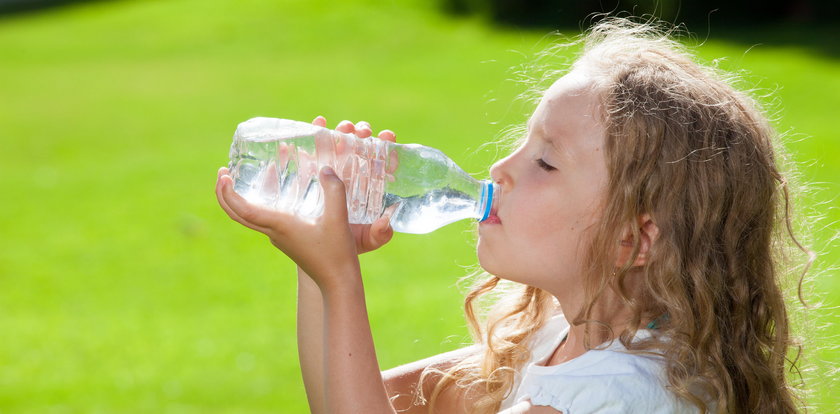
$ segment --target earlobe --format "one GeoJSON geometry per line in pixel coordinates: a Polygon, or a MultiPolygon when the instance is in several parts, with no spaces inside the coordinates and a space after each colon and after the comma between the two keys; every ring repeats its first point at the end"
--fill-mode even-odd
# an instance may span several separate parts
{"type": "Polygon", "coordinates": [[[644,232],[648,238],[648,248],[646,253],[649,254],[653,244],[658,240],[660,233],[660,229],[649,215],[646,215],[647,219],[643,228],[644,232]]]}
{"type": "MultiPolygon", "coordinates": [[[[648,256],[652,245],[658,238],[659,234],[659,230],[649,214],[643,214],[637,222],[639,233],[639,249],[631,267],[643,266],[647,264],[648,256]]],[[[626,265],[629,260],[633,251],[634,241],[633,232],[628,229],[623,239],[619,241],[619,252],[616,263],[616,267],[622,267],[626,265]]]]}

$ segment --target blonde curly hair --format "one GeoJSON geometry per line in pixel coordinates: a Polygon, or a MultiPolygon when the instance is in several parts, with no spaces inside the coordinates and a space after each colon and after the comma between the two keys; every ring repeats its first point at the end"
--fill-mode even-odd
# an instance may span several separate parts
{"type": "MultiPolygon", "coordinates": [[[[792,336],[784,291],[789,274],[785,253],[792,246],[809,255],[798,286],[815,256],[794,237],[791,223],[790,184],[779,168],[783,161],[779,138],[756,101],[731,86],[732,79],[713,68],[696,63],[684,46],[672,39],[672,30],[620,18],[603,18],[581,37],[582,51],[572,68],[585,65],[595,82],[604,109],[603,120],[607,130],[605,158],[610,173],[602,217],[592,235],[585,258],[586,304],[579,315],[567,315],[571,324],[602,324],[591,318],[592,309],[605,289],[616,288],[634,315],[618,338],[632,352],[657,352],[665,356],[666,386],[676,395],[696,405],[702,412],[737,413],[791,413],[804,404],[785,374],[797,371],[798,341],[792,336]],[[640,240],[635,220],[648,213],[661,231],[649,254],[647,264],[640,269],[631,267],[639,250],[638,241],[626,266],[615,268],[615,258],[603,253],[613,251],[622,229],[636,229],[633,240],[640,240]],[[669,341],[650,340],[630,343],[643,322],[663,313],[669,315],[657,330],[669,341]],[[623,282],[633,272],[642,272],[643,295],[631,296],[623,282]]],[[[533,287],[508,283],[486,316],[480,316],[476,305],[480,297],[499,288],[500,278],[485,273],[465,297],[465,314],[481,351],[443,372],[428,368],[420,383],[433,377],[438,381],[429,397],[433,411],[435,399],[446,387],[461,387],[477,396],[473,412],[494,413],[512,389],[518,370],[530,359],[529,341],[558,309],[552,294],[533,287]]]]}

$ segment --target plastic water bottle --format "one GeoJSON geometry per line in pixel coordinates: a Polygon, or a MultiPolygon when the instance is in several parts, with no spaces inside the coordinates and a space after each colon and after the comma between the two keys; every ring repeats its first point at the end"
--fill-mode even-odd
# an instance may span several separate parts
{"type": "Polygon", "coordinates": [[[493,207],[494,193],[498,194],[497,184],[473,179],[439,150],[415,144],[398,144],[378,139],[365,139],[306,123],[282,119],[259,117],[240,123],[235,132],[230,152],[230,173],[234,181],[234,190],[250,202],[312,219],[323,214],[323,193],[317,177],[322,166],[331,166],[345,183],[349,219],[351,223],[369,224],[384,214],[390,215],[390,223],[394,230],[405,233],[427,233],[455,221],[467,218],[487,219],[493,207]]]}

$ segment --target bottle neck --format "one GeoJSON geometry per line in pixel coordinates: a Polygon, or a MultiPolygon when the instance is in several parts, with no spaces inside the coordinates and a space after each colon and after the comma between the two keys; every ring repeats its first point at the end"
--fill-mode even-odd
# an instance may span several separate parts
{"type": "Polygon", "coordinates": [[[498,185],[490,180],[481,181],[482,189],[480,200],[478,204],[477,214],[476,215],[479,222],[486,220],[490,216],[491,212],[495,209],[499,194],[500,189],[498,185]]]}

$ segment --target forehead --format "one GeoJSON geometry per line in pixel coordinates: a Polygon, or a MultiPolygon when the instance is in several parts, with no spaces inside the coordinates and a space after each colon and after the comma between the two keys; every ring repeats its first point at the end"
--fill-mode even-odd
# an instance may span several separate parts
{"type": "Polygon", "coordinates": [[[581,116],[589,120],[595,120],[599,107],[593,80],[589,78],[584,70],[576,69],[557,80],[546,90],[530,122],[540,121],[544,122],[559,118],[565,118],[569,116],[581,116]]]}
{"type": "Polygon", "coordinates": [[[592,80],[584,69],[575,69],[552,84],[545,93],[529,122],[529,126],[533,129],[538,130],[548,139],[560,139],[564,141],[563,137],[584,136],[603,136],[604,128],[600,120],[601,105],[592,80]]]}

